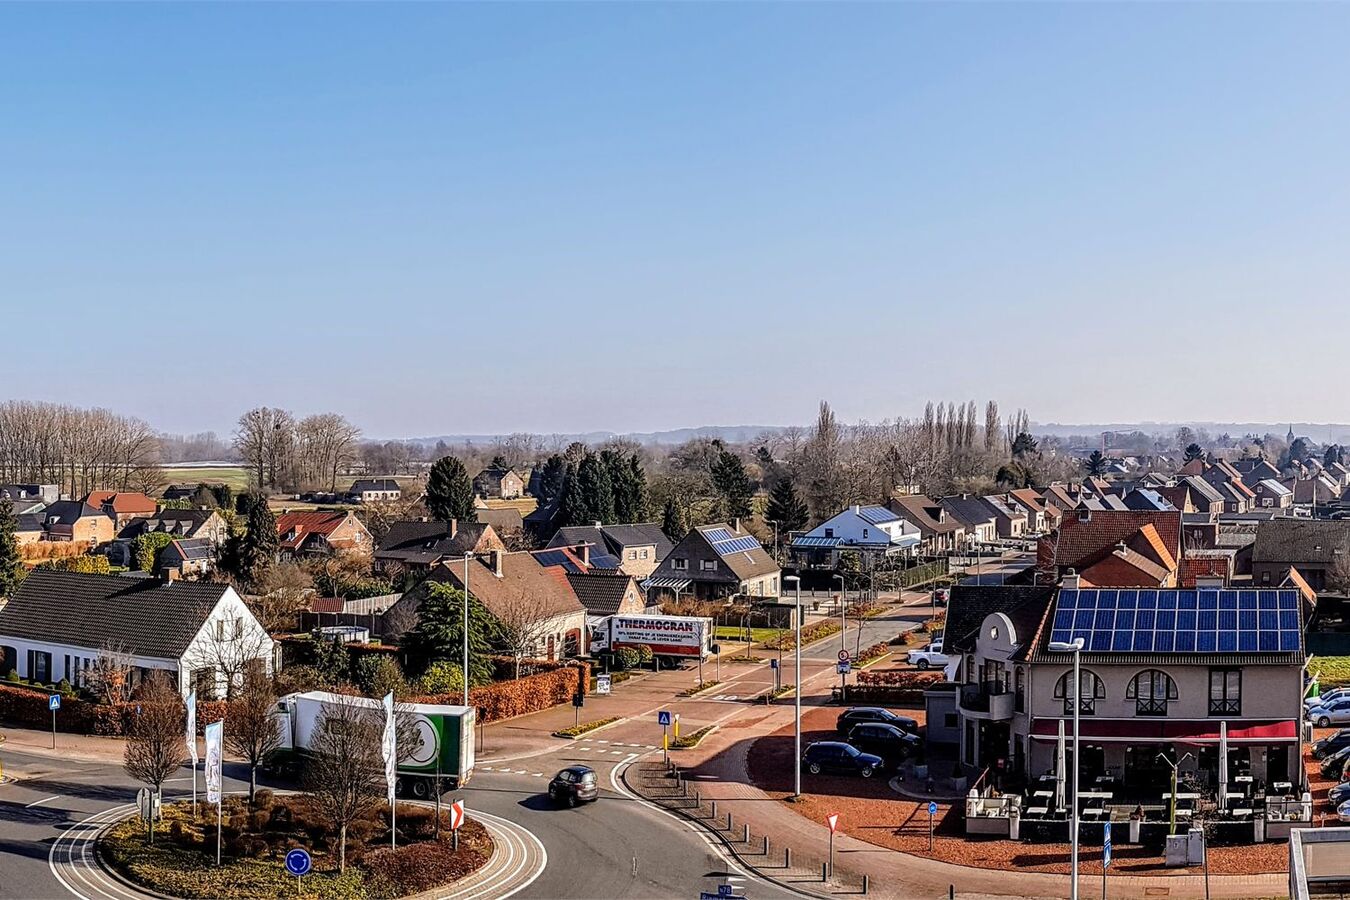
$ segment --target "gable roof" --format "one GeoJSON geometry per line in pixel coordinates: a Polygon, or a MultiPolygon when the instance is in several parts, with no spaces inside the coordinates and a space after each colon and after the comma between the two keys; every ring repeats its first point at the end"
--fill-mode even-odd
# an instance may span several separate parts
{"type": "Polygon", "coordinates": [[[150,516],[139,516],[130,520],[119,532],[118,537],[122,539],[129,539],[148,532],[163,532],[190,535],[194,533],[218,513],[213,509],[164,509],[150,516]]]}
{"type": "Polygon", "coordinates": [[[1038,625],[1056,592],[1055,586],[958,585],[951,589],[943,641],[944,651],[948,653],[965,653],[973,651],[979,630],[987,616],[995,612],[1004,612],[1013,623],[1020,645],[1026,648],[1033,643],[1038,625]]]}
{"type": "Polygon", "coordinates": [[[888,502],[887,506],[913,524],[926,534],[944,535],[964,530],[964,524],[951,515],[947,515],[939,502],[923,495],[893,496],[888,502]]]}
{"type": "Polygon", "coordinates": [[[359,479],[354,481],[347,493],[358,494],[365,492],[402,492],[396,480],[389,478],[384,479],[359,479]]]}
{"type": "Polygon", "coordinates": [[[329,536],[353,514],[347,511],[307,510],[303,511],[284,512],[276,517],[278,534],[281,538],[280,547],[284,549],[293,549],[299,547],[312,535],[329,536]],[[294,530],[294,537],[286,537],[294,530]]]}
{"type": "Polygon", "coordinates": [[[559,529],[548,543],[547,547],[573,546],[589,543],[602,547],[608,554],[622,558],[623,552],[627,547],[655,546],[655,561],[663,560],[675,545],[657,523],[634,523],[628,524],[567,526],[559,529]]]}
{"type": "Polygon", "coordinates": [[[1013,500],[1024,508],[1032,512],[1042,512],[1045,508],[1045,503],[1043,499],[1034,489],[1027,488],[1009,490],[1007,493],[1013,500]]]}
{"type": "Polygon", "coordinates": [[[213,549],[210,541],[203,538],[192,538],[188,539],[180,539],[172,541],[169,546],[175,552],[179,559],[185,562],[203,561],[213,559],[213,549]]]}
{"type": "Polygon", "coordinates": [[[1263,522],[1258,526],[1252,552],[1252,563],[1329,566],[1344,558],[1350,561],[1350,520],[1321,520],[1280,517],[1263,522]]]}
{"type": "Polygon", "coordinates": [[[1292,491],[1277,480],[1273,478],[1267,478],[1259,481],[1256,486],[1275,496],[1280,496],[1291,495],[1292,491]]]}
{"type": "Polygon", "coordinates": [[[1132,510],[1145,510],[1164,511],[1175,510],[1174,506],[1156,490],[1145,488],[1136,488],[1122,498],[1126,507],[1132,510]]]}
{"type": "Polygon", "coordinates": [[[478,507],[475,511],[479,523],[490,525],[499,533],[520,530],[524,528],[524,521],[519,508],[512,506],[502,507],[478,507]]]}
{"type": "Polygon", "coordinates": [[[958,495],[941,498],[941,505],[947,510],[949,514],[960,521],[968,528],[975,528],[995,521],[994,511],[984,502],[982,498],[970,495],[958,495]]]}
{"type": "Polygon", "coordinates": [[[446,523],[438,521],[405,520],[393,522],[375,551],[375,557],[431,566],[445,557],[461,557],[472,552],[483,542],[494,548],[505,549],[491,525],[484,523],[446,523]]]}
{"type": "Polygon", "coordinates": [[[592,571],[584,573],[568,573],[568,580],[580,602],[585,606],[587,613],[594,616],[605,616],[617,614],[634,580],[631,576],[620,573],[604,571],[592,571]]]}
{"type": "MultiPolygon", "coordinates": [[[[1038,550],[1038,558],[1043,552],[1048,554],[1050,564],[1060,567],[1072,567],[1081,570],[1111,553],[1119,544],[1132,538],[1147,526],[1151,526],[1152,534],[1145,534],[1146,546],[1159,546],[1165,549],[1173,565],[1180,554],[1182,522],[1182,515],[1179,511],[1109,510],[1066,515],[1057,530],[1041,540],[1043,551],[1038,550]]],[[[1159,564],[1166,564],[1167,559],[1158,559],[1159,564]]]]}
{"type": "MultiPolygon", "coordinates": [[[[502,619],[511,619],[526,611],[542,619],[586,610],[571,587],[566,571],[562,567],[542,565],[530,552],[499,552],[502,573],[499,577],[494,571],[492,554],[477,555],[470,560],[469,593],[481,602],[490,613],[502,619]]],[[[429,581],[449,583],[463,589],[462,561],[453,564],[443,563],[436,566],[428,576],[429,581]]]]}
{"type": "Polygon", "coordinates": [[[199,582],[173,582],[38,569],[31,572],[0,612],[0,635],[46,644],[53,643],[95,649],[109,642],[122,643],[136,655],[165,659],[179,659],[216,605],[229,589],[228,585],[199,582]]]}
{"type": "Polygon", "coordinates": [[[151,514],[157,510],[157,502],[143,493],[135,492],[93,491],[85,499],[85,503],[97,508],[110,507],[116,515],[151,514]]]}
{"type": "Polygon", "coordinates": [[[1208,482],[1202,478],[1195,476],[1187,476],[1181,480],[1194,493],[1210,503],[1223,502],[1223,496],[1208,482]]]}
{"type": "Polygon", "coordinates": [[[68,525],[82,518],[105,515],[102,510],[94,507],[83,501],[69,500],[53,503],[40,513],[46,526],[50,526],[54,524],[68,525]]]}

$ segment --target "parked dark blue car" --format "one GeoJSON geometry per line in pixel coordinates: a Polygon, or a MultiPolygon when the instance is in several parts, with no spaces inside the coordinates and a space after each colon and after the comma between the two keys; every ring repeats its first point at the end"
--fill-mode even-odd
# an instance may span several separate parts
{"type": "Polygon", "coordinates": [[[860,751],[846,742],[813,742],[804,751],[801,763],[803,770],[813,774],[831,773],[842,774],[853,774],[868,778],[883,768],[884,762],[881,757],[860,751]]]}

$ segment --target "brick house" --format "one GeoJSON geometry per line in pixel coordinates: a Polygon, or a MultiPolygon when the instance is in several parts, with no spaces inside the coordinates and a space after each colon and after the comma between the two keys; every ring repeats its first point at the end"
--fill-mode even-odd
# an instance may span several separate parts
{"type": "Polygon", "coordinates": [[[525,479],[513,469],[494,466],[489,466],[478,473],[473,479],[473,491],[484,498],[505,499],[515,499],[525,495],[525,479]]]}
{"type": "Polygon", "coordinates": [[[282,512],[276,519],[281,553],[294,558],[304,556],[351,550],[366,550],[372,547],[372,539],[370,533],[353,512],[324,510],[282,512]]]}

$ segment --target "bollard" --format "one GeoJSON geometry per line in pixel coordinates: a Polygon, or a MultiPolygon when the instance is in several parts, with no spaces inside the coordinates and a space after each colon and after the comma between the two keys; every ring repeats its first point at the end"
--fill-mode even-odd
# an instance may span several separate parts
{"type": "Polygon", "coordinates": [[[763,841],[763,854],[766,858],[769,854],[769,839],[767,835],[765,835],[763,841]]]}
{"type": "Polygon", "coordinates": [[[862,882],[862,894],[866,896],[869,892],[869,886],[870,880],[868,875],[864,874],[862,882]]]}
{"type": "Polygon", "coordinates": [[[710,818],[715,820],[718,818],[717,807],[717,801],[712,799],[711,803],[711,807],[710,818]]]}
{"type": "Polygon", "coordinates": [[[828,864],[823,862],[821,865],[821,883],[828,881],[828,864]]]}
{"type": "Polygon", "coordinates": [[[750,842],[750,825],[743,823],[743,840],[742,842],[748,845],[750,842]]]}
{"type": "Polygon", "coordinates": [[[791,847],[785,847],[784,852],[784,869],[791,869],[791,847]]]}
{"type": "Polygon", "coordinates": [[[732,819],[732,815],[729,811],[727,814],[727,826],[726,826],[728,834],[732,831],[733,825],[732,819]]]}

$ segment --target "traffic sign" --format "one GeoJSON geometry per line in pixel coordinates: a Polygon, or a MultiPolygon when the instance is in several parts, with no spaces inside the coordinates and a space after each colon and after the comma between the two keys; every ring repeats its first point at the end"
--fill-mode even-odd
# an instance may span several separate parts
{"type": "Polygon", "coordinates": [[[312,869],[312,860],[308,851],[303,848],[294,848],[286,854],[284,862],[285,868],[288,873],[298,878],[307,874],[312,869]]]}
{"type": "Polygon", "coordinates": [[[934,801],[930,801],[928,805],[928,812],[931,817],[936,814],[938,810],[938,804],[934,801]]]}
{"type": "Polygon", "coordinates": [[[149,821],[153,818],[158,818],[160,807],[159,798],[150,790],[142,787],[137,794],[137,803],[139,814],[143,820],[149,821]]]}
{"type": "Polygon", "coordinates": [[[598,695],[609,695],[611,692],[611,675],[598,675],[596,681],[596,689],[595,693],[598,695]]]}
{"type": "Polygon", "coordinates": [[[463,825],[465,814],[464,800],[456,800],[451,804],[450,811],[450,826],[452,830],[457,830],[463,825]]]}
{"type": "Polygon", "coordinates": [[[744,895],[739,895],[724,893],[720,892],[722,887],[732,887],[728,885],[720,885],[718,894],[704,891],[700,893],[700,900],[745,900],[744,895]]]}
{"type": "Polygon", "coordinates": [[[778,661],[776,658],[772,658],[769,660],[770,668],[773,669],[778,669],[778,661]]]}
{"type": "Polygon", "coordinates": [[[1108,821],[1104,823],[1103,865],[1104,869],[1111,865],[1112,855],[1111,823],[1108,821]]]}
{"type": "Polygon", "coordinates": [[[838,814],[831,814],[826,817],[826,821],[832,835],[837,831],[839,816],[838,814]]]}
{"type": "Polygon", "coordinates": [[[658,712],[658,724],[662,726],[669,726],[672,722],[671,712],[664,710],[658,712]]]}
{"type": "Polygon", "coordinates": [[[733,885],[729,883],[725,883],[718,886],[718,897],[731,897],[733,894],[733,885]]]}
{"type": "Polygon", "coordinates": [[[849,661],[845,660],[837,663],[837,674],[846,675],[851,672],[851,665],[849,661]]]}
{"type": "Polygon", "coordinates": [[[847,650],[841,650],[838,654],[838,659],[841,661],[847,661],[850,659],[850,655],[847,650]]]}
{"type": "Polygon", "coordinates": [[[54,712],[60,709],[61,705],[61,696],[58,694],[51,694],[49,697],[49,710],[54,712]]]}

